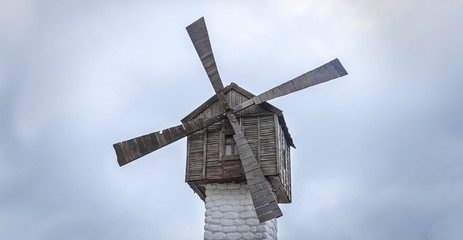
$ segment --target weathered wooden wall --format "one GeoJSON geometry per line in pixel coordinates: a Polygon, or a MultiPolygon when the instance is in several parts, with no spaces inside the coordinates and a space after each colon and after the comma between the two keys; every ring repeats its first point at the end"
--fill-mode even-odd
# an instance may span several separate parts
{"type": "Polygon", "coordinates": [[[197,180],[201,180],[203,177],[204,155],[204,146],[203,141],[205,134],[206,130],[201,130],[193,134],[188,136],[187,141],[187,156],[186,177],[186,181],[197,180]]]}
{"type": "MultiPolygon", "coordinates": [[[[234,134],[226,119],[210,126],[206,129],[193,134],[188,137],[187,166],[187,181],[217,178],[222,174],[223,168],[222,164],[225,164],[227,169],[233,169],[241,167],[238,154],[233,159],[233,156],[224,156],[223,142],[226,134],[234,134]]],[[[258,116],[238,118],[246,137],[255,157],[260,164],[264,175],[274,175],[278,174],[277,155],[277,148],[278,146],[275,133],[277,132],[274,114],[267,114],[258,116]]],[[[238,171],[226,171],[228,177],[240,177],[242,172],[238,171]]]]}
{"type": "MultiPolygon", "coordinates": [[[[248,108],[237,114],[238,120],[254,155],[260,164],[264,175],[268,177],[272,185],[279,196],[279,202],[289,202],[291,188],[290,181],[290,169],[285,169],[290,167],[289,160],[289,149],[284,132],[280,124],[278,115],[273,111],[261,106],[257,105],[248,108]]],[[[225,119],[214,124],[202,130],[188,136],[187,157],[186,180],[193,189],[204,199],[204,184],[219,181],[226,181],[227,179],[235,181],[245,181],[244,176],[239,155],[228,156],[224,156],[224,143],[225,135],[233,135],[233,130],[229,122],[225,119]]],[[[200,118],[208,118],[214,116],[223,112],[222,105],[218,103],[217,99],[211,98],[199,108],[183,120],[188,121],[200,118]]],[[[238,104],[250,98],[232,89],[226,92],[226,96],[227,100],[231,106],[238,104]]]]}
{"type": "MultiPolygon", "coordinates": [[[[279,153],[278,154],[279,173],[279,177],[284,189],[286,195],[288,199],[287,201],[291,202],[291,171],[290,152],[290,148],[287,142],[281,127],[279,127],[278,130],[278,135],[277,137],[279,146],[278,149],[279,153]]],[[[278,118],[276,118],[276,121],[278,121],[278,118]]]]}

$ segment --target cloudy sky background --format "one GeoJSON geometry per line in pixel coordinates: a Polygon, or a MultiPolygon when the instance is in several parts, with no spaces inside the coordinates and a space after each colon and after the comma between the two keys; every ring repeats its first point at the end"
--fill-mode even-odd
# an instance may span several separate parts
{"type": "Polygon", "coordinates": [[[184,28],[201,16],[205,17],[219,71],[225,84],[235,82],[255,95],[338,57],[349,72],[348,76],[271,101],[283,111],[297,148],[292,151],[293,204],[281,205],[284,216],[278,219],[279,239],[463,239],[463,81],[461,72],[463,61],[462,1],[279,1],[238,1],[231,3],[213,1],[165,3],[150,1],[62,1],[0,0],[0,239],[202,239],[205,206],[184,181],[186,146],[184,139],[121,168],[117,164],[113,143],[179,124],[181,119],[210,97],[214,92],[184,28]]]}

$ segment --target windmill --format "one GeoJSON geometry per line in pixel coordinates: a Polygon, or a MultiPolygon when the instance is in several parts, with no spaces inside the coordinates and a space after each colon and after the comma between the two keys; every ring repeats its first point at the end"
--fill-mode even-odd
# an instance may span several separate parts
{"type": "MultiPolygon", "coordinates": [[[[197,166],[187,165],[187,181],[203,200],[205,194],[201,187],[201,183],[208,182],[243,181],[247,183],[257,217],[260,223],[282,216],[278,202],[291,202],[288,186],[288,176],[281,177],[283,171],[289,172],[289,145],[294,147],[280,110],[267,103],[270,100],[285,95],[346,75],[346,71],[337,58],[323,65],[256,96],[250,93],[234,84],[224,87],[217,68],[204,19],[200,18],[186,28],[188,33],[216,94],[199,108],[182,120],[180,125],[114,144],[118,162],[120,166],[124,165],[180,139],[188,136],[188,144],[194,141],[194,136],[198,136],[202,143],[200,148],[205,150],[197,154],[199,158],[204,157],[204,165],[198,168],[197,178],[188,179],[189,170],[197,166]],[[280,139],[285,142],[272,148],[253,147],[263,138],[258,134],[263,127],[258,128],[256,140],[251,143],[247,140],[253,136],[243,130],[246,120],[258,118],[257,125],[267,120],[262,113],[272,117],[267,117],[275,127],[268,128],[273,138],[272,143],[280,139]],[[271,151],[275,152],[273,161],[277,163],[268,166],[278,166],[274,174],[264,174],[263,166],[266,160],[260,151],[271,151]],[[206,151],[217,153],[218,175],[208,174],[207,157],[206,151]],[[227,159],[226,155],[234,152],[237,160],[235,167],[227,167],[227,159]],[[213,136],[217,136],[216,145],[206,145],[213,136]],[[241,97],[235,98],[231,96],[233,92],[238,92],[241,97]],[[218,126],[215,132],[207,130],[214,126],[218,126]],[[246,118],[246,111],[254,114],[247,114],[253,118],[246,118]],[[207,146],[213,146],[218,149],[209,150],[207,146]],[[234,172],[235,175],[225,175],[229,172],[234,172]],[[283,137],[278,138],[279,132],[283,137]],[[256,115],[257,111],[262,115],[256,115]]],[[[252,127],[253,121],[249,121],[252,127]]]]}

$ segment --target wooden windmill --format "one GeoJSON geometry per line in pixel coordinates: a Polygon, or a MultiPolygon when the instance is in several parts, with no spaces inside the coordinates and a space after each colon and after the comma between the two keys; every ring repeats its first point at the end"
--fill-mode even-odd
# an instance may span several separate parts
{"type": "Polygon", "coordinates": [[[239,182],[246,182],[248,186],[257,216],[261,223],[282,216],[278,203],[291,203],[290,160],[290,147],[294,145],[283,117],[281,110],[271,105],[266,101],[324,82],[346,75],[347,73],[337,58],[319,67],[256,96],[233,83],[225,87],[220,78],[212,50],[204,18],[201,18],[186,28],[215,92],[211,98],[183,119],[180,125],[114,144],[119,165],[121,166],[163,147],[184,137],[188,137],[186,177],[186,181],[195,192],[204,200],[206,196],[203,186],[208,183],[239,182]]]}

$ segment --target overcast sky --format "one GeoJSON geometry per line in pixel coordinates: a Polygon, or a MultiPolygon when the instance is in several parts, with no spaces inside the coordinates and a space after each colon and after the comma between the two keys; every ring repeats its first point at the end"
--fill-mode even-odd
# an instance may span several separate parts
{"type": "Polygon", "coordinates": [[[118,166],[112,144],[124,140],[179,124],[180,120],[205,101],[214,93],[185,29],[188,25],[204,15],[221,77],[225,85],[234,82],[253,93],[258,94],[336,58],[340,59],[350,75],[269,102],[282,110],[297,149],[292,150],[293,204],[281,205],[284,216],[278,219],[279,239],[408,239],[463,239],[463,58],[462,1],[277,1],[234,1],[203,1],[199,3],[163,3],[152,1],[62,1],[0,0],[0,239],[202,239],[204,231],[204,204],[184,181],[186,152],[186,139],[181,140],[123,167],[118,166]]]}

